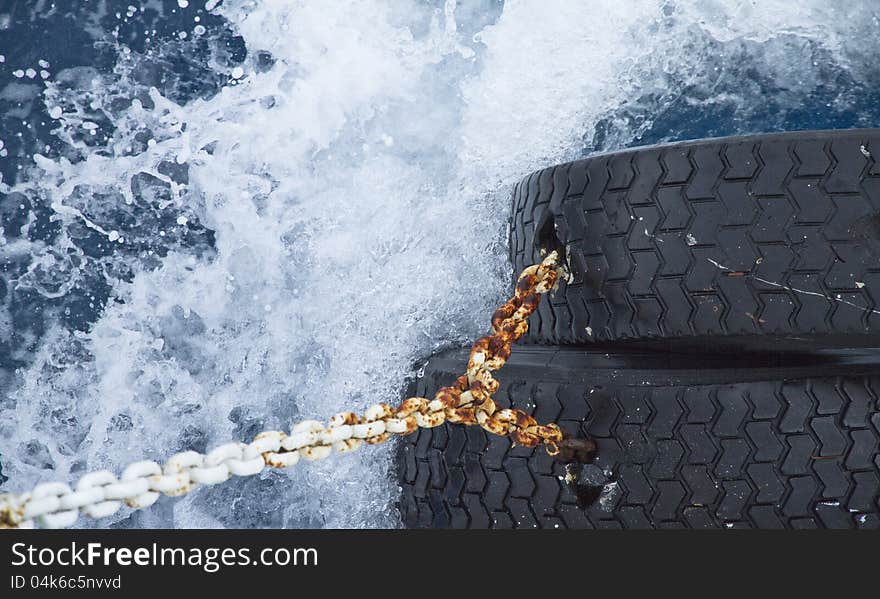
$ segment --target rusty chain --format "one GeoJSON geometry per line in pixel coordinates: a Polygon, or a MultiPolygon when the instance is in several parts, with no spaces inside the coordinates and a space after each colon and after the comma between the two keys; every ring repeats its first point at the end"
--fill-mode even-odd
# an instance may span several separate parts
{"type": "Polygon", "coordinates": [[[250,443],[226,443],[206,454],[190,451],[175,454],[162,466],[152,461],[141,461],[129,465],[119,478],[108,470],[89,473],[79,479],[74,489],[62,482],[41,483],[28,493],[0,495],[0,528],[46,527],[55,528],[72,526],[81,513],[94,519],[109,516],[125,505],[133,509],[145,508],[156,502],[161,493],[170,496],[184,495],[197,486],[218,484],[234,476],[256,475],[266,467],[279,468],[292,466],[300,460],[322,460],[334,452],[347,453],[365,444],[382,444],[394,434],[408,435],[420,428],[432,428],[447,422],[466,425],[477,425],[496,435],[510,436],[514,443],[528,447],[543,445],[550,456],[581,457],[593,449],[590,441],[564,439],[563,431],[555,423],[541,425],[530,415],[520,409],[498,408],[492,397],[500,385],[492,373],[504,366],[511,353],[511,346],[528,331],[528,317],[537,309],[542,295],[554,288],[561,273],[558,252],[552,252],[539,264],[526,268],[518,278],[514,296],[492,314],[492,333],[480,339],[472,346],[466,371],[452,386],[440,388],[432,399],[410,396],[396,410],[385,404],[373,405],[361,417],[351,411],[335,414],[326,425],[313,420],[297,423],[289,434],[279,431],[262,432],[250,443]]]}

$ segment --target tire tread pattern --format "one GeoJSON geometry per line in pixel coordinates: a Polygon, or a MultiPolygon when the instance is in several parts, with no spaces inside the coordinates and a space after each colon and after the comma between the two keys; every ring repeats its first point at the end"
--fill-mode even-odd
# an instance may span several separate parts
{"type": "Polygon", "coordinates": [[[880,321],[880,130],[852,130],[773,134],[700,141],[622,151],[555,166],[529,175],[513,188],[510,251],[515,273],[537,260],[536,229],[550,215],[580,277],[571,284],[565,284],[535,313],[526,342],[552,344],[716,337],[738,338],[837,336],[836,344],[864,346],[877,341],[880,321]]]}
{"type": "MultiPolygon", "coordinates": [[[[497,397],[499,405],[512,405],[530,412],[539,420],[557,422],[567,431],[579,431],[596,439],[600,448],[594,464],[608,476],[598,500],[582,508],[576,487],[565,481],[565,466],[552,460],[544,451],[511,446],[507,438],[488,435],[479,428],[444,425],[406,437],[399,446],[402,517],[408,527],[510,528],[880,528],[880,404],[880,376],[841,376],[753,381],[725,384],[593,385],[556,375],[542,378],[535,369],[507,365],[497,397]]],[[[425,397],[454,379],[457,369],[429,367],[414,391],[425,397]]]]}

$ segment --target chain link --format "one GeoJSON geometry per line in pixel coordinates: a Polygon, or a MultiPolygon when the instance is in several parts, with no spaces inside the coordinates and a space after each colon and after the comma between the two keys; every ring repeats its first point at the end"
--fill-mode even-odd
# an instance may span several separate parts
{"type": "Polygon", "coordinates": [[[326,425],[314,420],[300,422],[287,434],[279,430],[259,433],[251,443],[226,443],[205,454],[187,451],[173,455],[162,465],[152,461],[130,463],[119,478],[107,470],[88,473],[79,479],[74,489],[61,482],[42,483],[28,493],[0,495],[0,528],[28,528],[36,525],[46,528],[60,528],[72,526],[81,514],[95,519],[109,516],[125,505],[133,509],[145,508],[156,502],[160,495],[177,496],[185,494],[198,486],[219,484],[234,476],[252,476],[267,468],[285,468],[295,465],[300,459],[312,461],[324,459],[334,452],[345,453],[356,450],[363,444],[382,444],[393,435],[408,435],[420,428],[433,428],[446,422],[479,426],[492,434],[510,436],[514,443],[527,447],[544,446],[549,455],[559,455],[564,432],[555,424],[542,425],[521,409],[498,408],[492,397],[500,385],[492,374],[506,364],[512,345],[528,331],[528,317],[537,309],[542,295],[554,288],[561,273],[558,252],[552,252],[539,264],[526,268],[518,278],[514,296],[493,313],[491,334],[478,340],[471,349],[466,371],[452,386],[440,388],[432,399],[410,396],[396,410],[385,404],[372,405],[361,417],[351,411],[334,415],[326,425]]]}

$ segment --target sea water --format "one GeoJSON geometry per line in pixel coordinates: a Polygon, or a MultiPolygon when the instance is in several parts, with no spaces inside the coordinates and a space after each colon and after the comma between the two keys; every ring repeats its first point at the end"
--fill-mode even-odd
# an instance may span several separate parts
{"type": "MultiPolygon", "coordinates": [[[[307,419],[384,402],[395,404],[425,359],[440,349],[466,344],[486,330],[489,316],[512,283],[506,239],[511,184],[535,168],[595,152],[671,140],[790,129],[875,126],[880,116],[880,5],[874,2],[692,0],[496,1],[356,0],[163,0],[0,1],[0,491],[23,491],[44,480],[74,480],[82,473],[214,446],[307,419]]],[[[119,527],[391,527],[399,525],[393,443],[206,488],[136,513],[124,511],[98,524],[119,527]]]]}

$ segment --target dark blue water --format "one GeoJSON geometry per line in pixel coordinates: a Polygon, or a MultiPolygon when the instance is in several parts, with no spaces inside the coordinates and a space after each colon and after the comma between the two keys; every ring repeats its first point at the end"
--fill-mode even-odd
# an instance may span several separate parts
{"type": "MultiPolygon", "coordinates": [[[[0,0],[0,52],[6,60],[0,66],[0,130],[7,155],[0,159],[0,174],[7,185],[17,183],[36,152],[55,160],[61,157],[75,163],[83,158],[84,151],[66,142],[52,132],[57,126],[40,97],[43,77],[15,76],[17,69],[36,68],[44,60],[53,75],[77,67],[87,67],[112,78],[120,58],[119,44],[124,44],[141,57],[133,77],[119,94],[119,105],[127,107],[134,96],[149,104],[148,90],[152,87],[180,104],[214,95],[229,79],[208,66],[209,59],[231,67],[242,62],[246,55],[243,40],[233,33],[224,19],[195,7],[182,9],[173,1],[147,3],[131,17],[125,16],[132,2],[111,0],[44,2],[0,0]],[[181,41],[178,32],[190,29],[195,15],[208,32],[202,36],[181,41]]],[[[84,269],[82,280],[57,299],[34,290],[9,283],[32,267],[28,255],[4,255],[0,256],[0,298],[11,320],[11,333],[0,339],[0,388],[7,388],[16,368],[25,367],[48,329],[57,326],[86,332],[112,298],[113,280],[131,280],[132,269],[84,269]]],[[[158,230],[172,230],[177,214],[157,208],[167,191],[160,181],[150,181],[146,174],[135,191],[136,204],[124,210],[112,208],[90,216],[132,239],[135,230],[144,241],[119,247],[86,226],[70,233],[77,247],[99,265],[102,258],[128,252],[133,264],[149,249],[157,262],[170,250],[189,249],[198,255],[211,249],[214,233],[192,221],[183,235],[157,235],[158,230]]],[[[51,221],[53,211],[42,196],[0,192],[0,223],[9,243],[23,236],[28,240],[55,244],[61,224],[51,221]]],[[[111,122],[97,109],[90,115],[100,127],[98,136],[82,132],[77,139],[98,153],[113,132],[111,122]]],[[[186,170],[171,162],[167,171],[185,180],[186,170]]],[[[61,285],[64,273],[47,274],[47,285],[61,285]]],[[[144,132],[144,149],[150,133],[144,132]]]]}
{"type": "MultiPolygon", "coordinates": [[[[127,107],[135,96],[149,105],[148,90],[154,86],[162,95],[182,104],[214,95],[229,79],[208,66],[209,59],[229,67],[242,63],[246,55],[243,41],[222,18],[194,7],[182,9],[173,1],[147,3],[131,17],[125,16],[132,2],[87,0],[53,3],[3,0],[0,11],[7,25],[0,31],[0,52],[7,58],[0,68],[0,130],[8,155],[0,160],[0,173],[7,184],[16,183],[36,152],[54,160],[63,157],[74,163],[82,159],[84,151],[66,143],[51,131],[57,126],[41,99],[42,77],[16,77],[13,72],[46,60],[53,75],[75,67],[88,67],[111,77],[119,60],[119,44],[124,44],[141,57],[135,72],[118,95],[119,107],[127,107]],[[178,32],[190,29],[195,15],[208,33],[182,41],[178,32]]],[[[25,365],[28,360],[20,358],[34,351],[48,328],[57,324],[75,330],[87,330],[111,298],[112,279],[130,280],[131,270],[109,273],[92,269],[85,272],[85,279],[62,296],[52,300],[31,289],[16,289],[7,282],[25,272],[31,264],[27,256],[2,257],[0,299],[7,307],[13,326],[13,334],[0,342],[0,367],[8,370],[25,365]]],[[[213,232],[192,221],[186,234],[158,237],[158,230],[172,230],[177,214],[157,209],[166,191],[160,182],[139,178],[135,205],[126,210],[112,209],[91,216],[133,239],[135,230],[144,241],[120,246],[106,242],[105,237],[83,226],[71,236],[80,250],[97,261],[110,254],[129,253],[134,262],[149,248],[158,260],[171,249],[189,248],[197,254],[211,249],[213,232]]],[[[10,242],[23,234],[20,229],[28,222],[27,240],[55,243],[61,224],[51,221],[52,210],[40,196],[0,192],[0,221],[10,242]]],[[[90,116],[100,126],[98,136],[82,132],[76,139],[98,153],[114,129],[102,111],[96,110],[90,116]]],[[[168,163],[168,171],[184,181],[187,169],[168,163]]],[[[144,131],[144,148],[150,132],[144,131]]]]}

